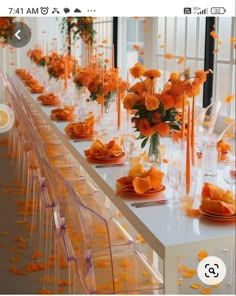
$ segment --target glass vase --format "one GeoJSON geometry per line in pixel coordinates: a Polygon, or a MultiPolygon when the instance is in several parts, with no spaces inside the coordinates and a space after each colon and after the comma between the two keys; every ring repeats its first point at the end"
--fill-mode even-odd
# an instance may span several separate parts
{"type": "Polygon", "coordinates": [[[161,159],[160,142],[160,135],[158,133],[154,133],[151,137],[150,135],[149,142],[148,159],[148,164],[151,165],[156,165],[161,164],[161,159]]]}

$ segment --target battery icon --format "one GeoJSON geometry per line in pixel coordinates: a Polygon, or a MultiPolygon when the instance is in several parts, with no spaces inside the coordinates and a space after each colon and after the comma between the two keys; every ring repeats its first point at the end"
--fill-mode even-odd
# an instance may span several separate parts
{"type": "Polygon", "coordinates": [[[211,14],[224,14],[226,11],[227,10],[223,7],[212,7],[211,10],[211,14]]]}

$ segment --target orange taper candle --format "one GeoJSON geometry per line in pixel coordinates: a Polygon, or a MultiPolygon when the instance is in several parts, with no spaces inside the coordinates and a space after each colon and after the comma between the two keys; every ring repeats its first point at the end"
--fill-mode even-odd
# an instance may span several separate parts
{"type": "Polygon", "coordinates": [[[193,95],[192,102],[192,115],[191,124],[192,122],[191,127],[191,150],[192,164],[194,167],[195,163],[195,98],[193,95]]]}
{"type": "Polygon", "coordinates": [[[181,133],[181,138],[184,139],[185,135],[185,96],[184,96],[182,104],[182,118],[181,133]]]}
{"type": "Polygon", "coordinates": [[[188,195],[190,191],[191,179],[191,122],[190,105],[188,105],[187,130],[187,135],[186,152],[186,194],[188,195]]]}
{"type": "Polygon", "coordinates": [[[119,132],[121,125],[121,95],[120,90],[121,78],[119,78],[119,80],[117,92],[117,101],[118,99],[117,104],[117,128],[119,132]]]}
{"type": "Polygon", "coordinates": [[[68,61],[67,57],[68,59],[67,55],[65,58],[64,56],[64,68],[65,66],[64,70],[65,78],[64,83],[65,91],[67,89],[68,85],[68,61]]]}

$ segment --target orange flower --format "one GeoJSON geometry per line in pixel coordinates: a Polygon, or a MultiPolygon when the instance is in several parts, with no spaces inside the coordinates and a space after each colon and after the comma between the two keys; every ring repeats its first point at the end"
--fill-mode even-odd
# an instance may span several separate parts
{"type": "Polygon", "coordinates": [[[163,104],[166,110],[167,110],[174,107],[175,104],[175,100],[173,96],[168,94],[166,94],[161,97],[161,101],[163,104]]]}
{"type": "Polygon", "coordinates": [[[151,125],[150,126],[150,121],[149,123],[148,119],[144,118],[142,119],[140,119],[138,125],[138,129],[139,127],[140,133],[144,136],[151,136],[155,132],[151,125]]]}
{"type": "Polygon", "coordinates": [[[130,74],[135,78],[140,78],[143,74],[145,70],[146,70],[144,66],[139,63],[136,63],[134,67],[130,68],[130,74]]]}
{"type": "Polygon", "coordinates": [[[132,109],[137,102],[138,100],[137,96],[133,94],[129,94],[124,98],[123,102],[124,108],[128,110],[132,109]]]}
{"type": "Polygon", "coordinates": [[[202,70],[198,71],[196,71],[195,74],[194,82],[197,84],[203,84],[206,80],[206,72],[202,70]]]}
{"type": "Polygon", "coordinates": [[[224,100],[225,102],[226,103],[230,103],[235,97],[235,95],[227,95],[224,100]]]}
{"type": "Polygon", "coordinates": [[[137,82],[137,83],[133,85],[130,89],[131,92],[135,94],[141,95],[145,90],[145,87],[143,83],[141,82],[137,82]]]}
{"type": "Polygon", "coordinates": [[[144,71],[143,76],[146,77],[150,78],[151,79],[156,78],[161,76],[161,75],[160,71],[159,71],[155,69],[152,69],[144,71]]]}
{"type": "Polygon", "coordinates": [[[164,122],[162,122],[154,126],[154,130],[159,133],[161,137],[167,136],[169,134],[170,130],[170,128],[168,124],[164,122]]]}
{"type": "Polygon", "coordinates": [[[145,98],[145,106],[148,111],[150,111],[158,109],[160,102],[158,98],[156,98],[156,96],[148,94],[147,94],[145,98]]]}

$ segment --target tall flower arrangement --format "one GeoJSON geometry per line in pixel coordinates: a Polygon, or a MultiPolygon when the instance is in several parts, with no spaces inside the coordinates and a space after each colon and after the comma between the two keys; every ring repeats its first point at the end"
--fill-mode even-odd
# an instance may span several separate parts
{"type": "Polygon", "coordinates": [[[100,104],[104,104],[105,108],[106,109],[112,96],[118,89],[123,94],[129,84],[125,81],[119,81],[119,76],[118,69],[114,68],[107,69],[104,65],[99,65],[97,64],[92,67],[88,67],[86,68],[78,67],[74,80],[75,83],[78,88],[85,86],[89,90],[90,94],[90,98],[92,101],[96,101],[100,104]]]}
{"type": "Polygon", "coordinates": [[[48,60],[49,60],[47,56],[44,56],[42,50],[38,47],[37,47],[32,50],[28,50],[27,55],[33,63],[34,63],[38,66],[45,66],[47,64],[48,60]]]}
{"type": "Polygon", "coordinates": [[[59,54],[55,52],[52,52],[48,57],[47,67],[48,71],[50,77],[53,77],[57,79],[67,79],[71,76],[72,76],[74,69],[74,59],[69,55],[64,56],[59,54]]]}
{"type": "Polygon", "coordinates": [[[0,45],[5,46],[7,44],[7,40],[12,34],[13,26],[13,22],[14,18],[12,17],[0,17],[0,45]]]}
{"type": "Polygon", "coordinates": [[[137,63],[130,70],[131,75],[135,78],[140,79],[129,90],[129,91],[123,102],[125,110],[135,110],[134,116],[131,119],[134,125],[135,130],[139,133],[138,139],[142,139],[141,147],[143,148],[150,138],[150,142],[149,157],[153,152],[158,153],[157,148],[160,140],[159,137],[167,136],[171,130],[175,130],[180,131],[185,124],[184,119],[180,117],[185,115],[181,110],[187,103],[187,99],[197,96],[200,92],[200,87],[206,80],[206,72],[202,70],[196,72],[192,78],[189,68],[180,73],[172,72],[167,82],[161,91],[157,92],[155,88],[156,81],[161,75],[160,71],[155,69],[147,69],[142,65],[137,63]]]}

